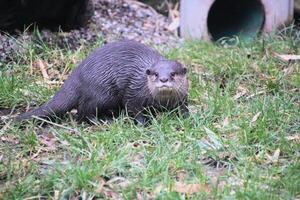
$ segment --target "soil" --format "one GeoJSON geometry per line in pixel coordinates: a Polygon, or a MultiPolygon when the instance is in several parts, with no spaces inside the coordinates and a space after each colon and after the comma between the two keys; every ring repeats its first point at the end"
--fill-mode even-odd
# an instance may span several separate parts
{"type": "Polygon", "coordinates": [[[158,13],[150,6],[134,0],[93,0],[94,4],[94,13],[90,21],[86,26],[76,30],[71,30],[70,32],[52,31],[45,29],[40,30],[39,34],[35,31],[17,31],[12,37],[4,33],[0,33],[0,66],[10,61],[13,53],[22,51],[20,42],[25,41],[29,41],[37,38],[43,42],[63,48],[67,48],[74,50],[84,43],[92,43],[99,37],[103,37],[106,42],[109,42],[121,39],[132,39],[152,45],[173,47],[178,42],[177,31],[172,31],[168,30],[171,20],[167,17],[158,13]]]}

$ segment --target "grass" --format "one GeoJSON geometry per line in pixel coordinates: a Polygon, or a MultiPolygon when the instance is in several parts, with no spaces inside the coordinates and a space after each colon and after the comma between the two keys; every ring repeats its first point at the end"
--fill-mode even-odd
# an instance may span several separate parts
{"type": "MultiPolygon", "coordinates": [[[[4,124],[0,130],[0,199],[136,199],[300,199],[300,72],[299,63],[285,63],[274,57],[272,52],[284,54],[300,54],[300,38],[290,30],[266,37],[258,38],[251,44],[238,43],[235,47],[198,41],[188,42],[178,48],[162,53],[169,58],[180,60],[188,66],[191,85],[189,94],[191,115],[188,119],[179,118],[170,113],[164,113],[152,120],[152,124],[148,127],[135,126],[133,122],[124,115],[115,120],[111,124],[101,123],[93,125],[80,124],[68,117],[59,122],[60,126],[54,124],[43,127],[35,122],[29,122],[21,127],[16,124],[4,124]]],[[[76,51],[60,48],[46,44],[41,41],[19,41],[24,48],[23,52],[12,56],[12,61],[3,65],[0,72],[0,107],[24,111],[26,107],[39,105],[44,102],[59,88],[61,80],[93,49],[103,44],[100,38],[97,43],[90,46],[83,45],[76,51]],[[48,71],[55,84],[46,84],[36,61],[41,61],[49,67],[48,71]]]]}

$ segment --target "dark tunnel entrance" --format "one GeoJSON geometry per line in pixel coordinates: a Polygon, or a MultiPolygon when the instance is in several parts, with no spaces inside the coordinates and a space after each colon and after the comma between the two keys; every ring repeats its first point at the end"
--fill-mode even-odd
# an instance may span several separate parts
{"type": "Polygon", "coordinates": [[[262,3],[258,0],[216,0],[213,4],[209,11],[207,23],[209,33],[211,34],[212,40],[216,41],[224,37],[228,37],[239,36],[240,39],[246,41],[250,40],[258,34],[261,30],[263,26],[264,22],[264,9],[262,3]]]}

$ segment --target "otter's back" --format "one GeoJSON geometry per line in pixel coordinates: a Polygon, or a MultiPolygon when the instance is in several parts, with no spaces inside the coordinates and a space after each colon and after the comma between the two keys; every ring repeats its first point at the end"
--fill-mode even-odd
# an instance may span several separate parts
{"type": "Polygon", "coordinates": [[[154,63],[163,58],[158,52],[142,44],[132,41],[121,41],[123,42],[118,42],[107,44],[100,48],[96,50],[85,59],[80,65],[77,70],[80,75],[79,76],[82,82],[95,87],[95,89],[111,89],[115,88],[118,90],[126,89],[126,88],[130,83],[135,82],[141,81],[140,79],[144,78],[146,69],[151,67],[154,63]]]}

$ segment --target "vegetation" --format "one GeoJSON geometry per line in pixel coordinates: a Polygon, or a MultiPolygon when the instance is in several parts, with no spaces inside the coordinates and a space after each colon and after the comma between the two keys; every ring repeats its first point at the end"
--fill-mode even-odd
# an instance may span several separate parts
{"type": "MultiPolygon", "coordinates": [[[[93,125],[76,123],[71,115],[45,126],[33,120],[24,124],[3,123],[0,132],[0,199],[69,199],[73,198],[88,199],[300,199],[300,193],[300,70],[299,63],[285,62],[275,57],[273,53],[286,54],[300,54],[300,37],[292,31],[284,31],[274,35],[257,39],[251,44],[240,43],[230,46],[199,41],[187,42],[181,46],[164,53],[167,57],[179,60],[186,64],[189,70],[190,87],[190,117],[186,119],[178,117],[172,113],[163,113],[152,119],[152,124],[147,127],[136,126],[125,114],[111,122],[100,122],[93,125]]],[[[28,107],[34,107],[44,102],[56,91],[67,74],[91,51],[103,43],[100,37],[98,43],[88,46],[84,45],[76,51],[54,47],[39,40],[31,41],[17,41],[23,48],[22,52],[12,56],[12,61],[2,66],[0,73],[0,108],[23,111],[28,107]]]]}

